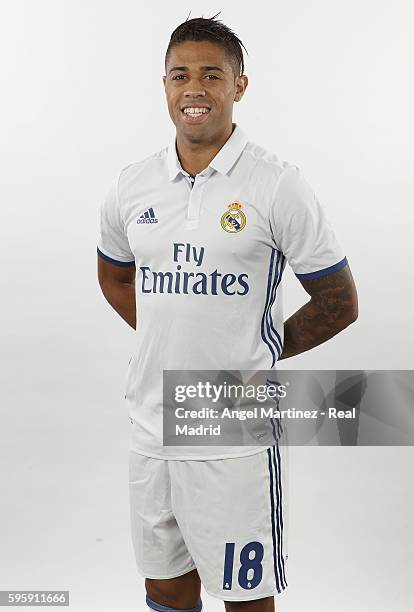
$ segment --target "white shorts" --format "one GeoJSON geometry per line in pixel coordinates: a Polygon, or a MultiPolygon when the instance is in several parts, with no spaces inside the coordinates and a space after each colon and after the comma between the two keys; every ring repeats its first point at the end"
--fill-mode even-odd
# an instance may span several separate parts
{"type": "Polygon", "coordinates": [[[196,568],[204,588],[210,596],[229,601],[244,601],[258,599],[280,593],[286,588],[287,526],[286,471],[281,464],[287,447],[277,445],[250,456],[210,460],[168,460],[153,458],[130,451],[129,470],[129,483],[132,539],[138,570],[144,578],[167,579],[182,575],[196,568]]]}

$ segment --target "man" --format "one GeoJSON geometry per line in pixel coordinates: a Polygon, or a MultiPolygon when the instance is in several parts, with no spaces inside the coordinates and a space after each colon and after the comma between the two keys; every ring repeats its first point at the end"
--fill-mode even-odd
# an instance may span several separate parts
{"type": "MultiPolygon", "coordinates": [[[[274,370],[277,361],[304,352],[330,339],[357,319],[357,294],[349,266],[315,195],[298,170],[252,142],[232,119],[233,103],[241,100],[247,86],[240,39],[215,17],[187,20],[173,32],[166,54],[164,84],[169,113],[177,131],[169,147],[121,170],[102,207],[98,254],[98,277],[104,296],[124,320],[136,331],[136,347],[129,363],[125,394],[131,421],[130,485],[132,537],[139,571],[145,578],[149,611],[201,610],[200,583],[212,596],[222,599],[228,612],[273,612],[275,595],[286,588],[281,462],[278,443],[272,446],[162,446],[162,370],[274,370]],[[287,260],[311,299],[283,323],[280,282],[287,260]]],[[[266,100],[262,112],[271,112],[266,100]]]]}

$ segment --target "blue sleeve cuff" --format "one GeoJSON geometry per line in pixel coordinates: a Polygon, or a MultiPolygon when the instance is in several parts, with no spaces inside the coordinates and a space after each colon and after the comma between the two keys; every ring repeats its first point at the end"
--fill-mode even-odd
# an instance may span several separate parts
{"type": "Polygon", "coordinates": [[[100,257],[106,261],[114,265],[121,267],[130,267],[135,266],[135,259],[134,261],[126,262],[122,262],[114,259],[106,255],[97,247],[97,252],[100,257]]]}
{"type": "Polygon", "coordinates": [[[347,257],[344,257],[341,261],[333,265],[315,272],[300,274],[296,274],[296,277],[300,280],[311,280],[326,276],[339,270],[348,265],[347,257]]]}

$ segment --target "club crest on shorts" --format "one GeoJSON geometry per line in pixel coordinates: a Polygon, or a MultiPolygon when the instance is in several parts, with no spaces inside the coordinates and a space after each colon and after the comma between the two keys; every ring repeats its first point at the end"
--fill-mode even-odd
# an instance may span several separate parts
{"type": "Polygon", "coordinates": [[[227,205],[228,210],[222,215],[221,220],[221,225],[224,230],[229,233],[236,233],[242,231],[246,224],[246,216],[242,209],[242,205],[239,201],[234,201],[227,205]]]}

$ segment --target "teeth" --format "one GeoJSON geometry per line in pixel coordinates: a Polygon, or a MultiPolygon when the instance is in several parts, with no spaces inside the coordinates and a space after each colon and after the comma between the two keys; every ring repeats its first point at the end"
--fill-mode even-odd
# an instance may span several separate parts
{"type": "Polygon", "coordinates": [[[185,114],[190,114],[195,116],[199,116],[208,112],[209,112],[207,108],[196,108],[190,107],[192,108],[185,108],[184,111],[185,114]]]}

